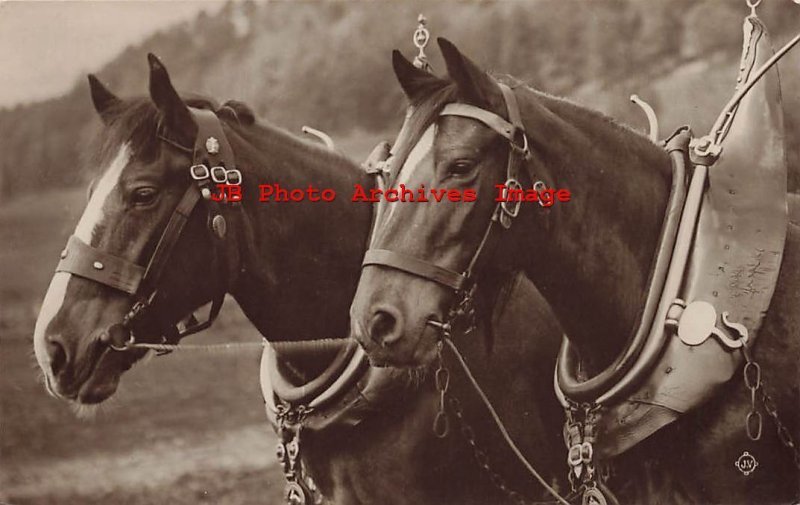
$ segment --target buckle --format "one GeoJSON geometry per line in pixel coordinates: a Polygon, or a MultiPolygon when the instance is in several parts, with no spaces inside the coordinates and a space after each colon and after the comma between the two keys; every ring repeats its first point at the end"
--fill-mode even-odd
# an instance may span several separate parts
{"type": "Polygon", "coordinates": [[[237,169],[230,169],[226,171],[227,185],[241,185],[242,181],[242,176],[241,172],[237,169]]]}
{"type": "Polygon", "coordinates": [[[544,182],[539,180],[533,184],[532,188],[537,194],[537,201],[540,206],[544,208],[544,204],[541,199],[541,193],[547,189],[547,188],[544,182]]]}
{"type": "Polygon", "coordinates": [[[523,128],[515,127],[514,131],[512,132],[509,144],[512,151],[520,155],[524,160],[529,160],[531,157],[528,138],[523,128]]]}
{"type": "Polygon", "coordinates": [[[508,199],[511,189],[522,191],[522,186],[520,182],[513,178],[508,178],[504,184],[505,189],[504,190],[503,199],[500,204],[501,210],[505,214],[511,218],[515,218],[519,213],[522,201],[523,195],[519,195],[518,199],[510,202],[508,199]]]}
{"type": "Polygon", "coordinates": [[[580,443],[572,445],[569,449],[568,454],[567,461],[570,466],[577,466],[583,463],[583,458],[581,449],[582,445],[580,443]]]}
{"type": "Polygon", "coordinates": [[[218,184],[223,184],[227,183],[227,172],[225,168],[221,166],[215,166],[210,169],[210,174],[212,181],[218,184]]]}
{"type": "Polygon", "coordinates": [[[584,441],[580,446],[580,454],[582,462],[587,464],[591,462],[593,457],[593,446],[589,441],[584,441]]]}
{"type": "Polygon", "coordinates": [[[198,164],[190,166],[190,174],[193,179],[199,181],[205,180],[205,179],[209,178],[210,174],[208,167],[204,164],[198,164]]]}

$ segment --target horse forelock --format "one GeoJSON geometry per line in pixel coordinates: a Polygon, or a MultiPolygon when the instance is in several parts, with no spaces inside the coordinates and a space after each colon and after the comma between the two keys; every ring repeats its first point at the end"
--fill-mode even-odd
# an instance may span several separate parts
{"type": "Polygon", "coordinates": [[[403,166],[412,152],[430,126],[436,123],[440,113],[446,104],[457,101],[459,96],[457,87],[453,81],[443,80],[437,86],[432,88],[427,92],[411,100],[410,105],[412,112],[407,119],[402,131],[404,136],[397,139],[397,143],[394,147],[393,162],[399,168],[403,166]]]}
{"type": "MultiPolygon", "coordinates": [[[[121,101],[108,111],[109,122],[99,133],[91,150],[94,154],[93,165],[103,167],[113,160],[122,145],[126,143],[135,158],[144,162],[153,162],[162,144],[158,137],[175,138],[175,134],[169,131],[163,121],[162,115],[149,97],[138,97],[121,101]]],[[[221,107],[212,99],[198,95],[184,95],[183,101],[189,107],[214,111],[221,111],[227,108],[236,111],[239,117],[247,118],[241,124],[248,124],[250,108],[239,102],[227,102],[221,107]]],[[[221,120],[227,123],[228,114],[220,114],[221,120]]]]}

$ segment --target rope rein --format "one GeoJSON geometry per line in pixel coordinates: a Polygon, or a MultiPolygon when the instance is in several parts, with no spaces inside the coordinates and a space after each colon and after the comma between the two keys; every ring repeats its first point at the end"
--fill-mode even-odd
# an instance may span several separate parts
{"type": "Polygon", "coordinates": [[[237,342],[202,344],[177,344],[155,343],[144,343],[134,342],[129,344],[127,348],[152,350],[161,353],[169,353],[176,350],[199,351],[220,351],[231,350],[235,351],[251,349],[263,349],[267,344],[278,352],[327,351],[338,350],[348,342],[350,338],[323,338],[319,339],[296,341],[268,341],[264,339],[258,342],[237,342]]]}

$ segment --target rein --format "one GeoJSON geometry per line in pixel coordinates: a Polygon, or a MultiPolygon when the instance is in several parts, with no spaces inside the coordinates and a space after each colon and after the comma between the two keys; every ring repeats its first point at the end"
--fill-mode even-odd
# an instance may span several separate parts
{"type": "MultiPolygon", "coordinates": [[[[426,279],[454,290],[458,298],[450,311],[446,321],[429,320],[425,323],[438,329],[441,338],[439,344],[439,366],[435,374],[435,385],[440,396],[439,407],[433,426],[435,436],[445,438],[449,431],[449,421],[445,405],[445,397],[448,393],[449,370],[444,367],[441,350],[445,343],[455,356],[469,383],[491,415],[492,420],[506,444],[526,470],[556,501],[550,503],[571,504],[549,484],[527,459],[513,440],[491,402],[475,378],[463,357],[450,338],[453,324],[457,319],[474,314],[472,306],[476,285],[474,277],[479,265],[490,257],[489,252],[498,237],[493,231],[499,226],[503,230],[509,229],[513,220],[519,213],[521,200],[510,202],[505,198],[496,206],[476,251],[465,270],[461,273],[421,259],[391,250],[371,248],[371,240],[362,262],[362,268],[369,265],[384,266],[426,279]]],[[[438,116],[455,116],[475,119],[495,131],[509,142],[509,153],[506,171],[505,190],[522,189],[520,167],[531,155],[516,96],[508,86],[498,83],[505,101],[509,120],[489,111],[464,103],[446,104],[438,116]]],[[[450,396],[449,400],[468,442],[475,452],[476,458],[498,488],[516,501],[528,503],[522,496],[508,488],[501,477],[490,468],[486,454],[477,447],[470,427],[464,419],[456,398],[450,396]]],[[[367,172],[375,175],[379,187],[386,187],[386,175],[391,174],[392,155],[386,144],[376,147],[365,165],[367,172]]],[[[377,203],[371,236],[380,225],[381,206],[377,203]]],[[[404,124],[398,137],[402,138],[407,128],[404,124]]],[[[533,186],[544,184],[538,180],[533,186]]],[[[473,324],[464,332],[469,333],[473,324]]]]}
{"type": "Polygon", "coordinates": [[[532,476],[554,497],[556,502],[565,505],[570,505],[568,501],[561,496],[541,475],[524,456],[509,434],[507,429],[490,401],[469,368],[464,358],[451,339],[445,337],[441,340],[451,351],[456,358],[460,366],[485,407],[489,410],[492,419],[507,445],[512,451],[520,463],[524,466],[528,473],[532,476]]]}

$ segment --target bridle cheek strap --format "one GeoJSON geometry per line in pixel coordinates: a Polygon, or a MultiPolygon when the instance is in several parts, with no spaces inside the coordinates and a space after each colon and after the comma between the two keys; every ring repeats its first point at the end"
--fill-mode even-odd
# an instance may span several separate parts
{"type": "MultiPolygon", "coordinates": [[[[193,173],[193,182],[187,188],[164,229],[147,264],[146,268],[124,258],[107,253],[84,242],[76,236],[70,236],[55,272],[66,272],[118,290],[136,298],[133,306],[120,325],[129,331],[132,325],[152,304],[158,291],[158,284],[180,236],[190,216],[206,191],[210,192],[211,180],[207,177],[198,177],[193,173]]],[[[193,152],[194,166],[205,161],[214,167],[221,166],[229,170],[236,168],[233,153],[216,115],[210,111],[190,108],[199,130],[193,150],[176,144],[159,134],[158,138],[187,152],[193,152]]],[[[164,330],[176,341],[183,337],[197,332],[210,326],[218,314],[224,300],[225,290],[221,290],[213,299],[208,319],[200,324],[191,314],[190,323],[181,331],[174,326],[164,330]]],[[[213,201],[206,201],[211,216],[219,216],[219,208],[213,201]]],[[[215,247],[221,247],[219,241],[215,241],[215,247]]]]}
{"type": "Polygon", "coordinates": [[[466,284],[468,280],[467,276],[452,270],[403,254],[383,249],[369,249],[365,254],[362,266],[374,265],[389,267],[432,281],[450,288],[459,292],[466,284]]]}
{"type": "Polygon", "coordinates": [[[142,289],[156,291],[158,282],[163,273],[168,260],[192,212],[200,200],[200,192],[196,186],[190,185],[187,189],[179,203],[173,212],[158,242],[145,271],[142,289]]]}
{"type": "MultiPolygon", "coordinates": [[[[388,267],[423,278],[452,289],[458,293],[468,293],[467,287],[476,269],[483,262],[487,252],[491,251],[496,240],[495,223],[499,223],[503,229],[508,229],[514,217],[518,216],[521,200],[511,201],[507,199],[498,203],[487,226],[481,241],[466,270],[460,273],[424,260],[401,253],[383,249],[367,249],[361,266],[374,265],[388,267]]],[[[487,110],[464,103],[449,103],[442,110],[439,116],[457,116],[477,120],[509,141],[509,149],[505,186],[509,189],[521,189],[519,173],[521,163],[530,158],[529,148],[516,97],[511,89],[503,84],[499,84],[505,101],[509,120],[487,110]]],[[[377,219],[375,225],[380,225],[377,219]]]]}

